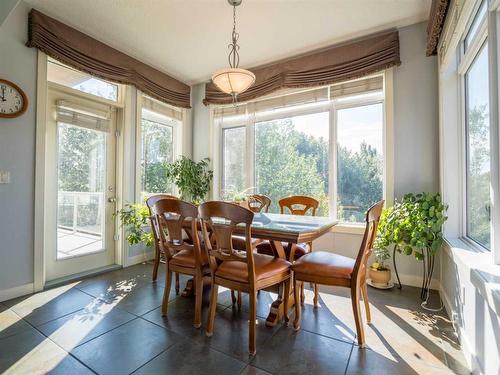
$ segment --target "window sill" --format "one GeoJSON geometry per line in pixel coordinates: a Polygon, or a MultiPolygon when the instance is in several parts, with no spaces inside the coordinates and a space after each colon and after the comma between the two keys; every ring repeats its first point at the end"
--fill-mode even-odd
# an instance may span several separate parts
{"type": "Polygon", "coordinates": [[[363,235],[365,231],[365,225],[361,224],[355,224],[339,223],[331,228],[329,232],[336,233],[348,234],[359,235],[363,235]]]}
{"type": "Polygon", "coordinates": [[[470,282],[477,290],[496,314],[500,316],[500,265],[493,263],[493,257],[491,252],[483,250],[459,238],[445,238],[444,250],[457,265],[457,267],[463,267],[470,271],[470,282]]]}

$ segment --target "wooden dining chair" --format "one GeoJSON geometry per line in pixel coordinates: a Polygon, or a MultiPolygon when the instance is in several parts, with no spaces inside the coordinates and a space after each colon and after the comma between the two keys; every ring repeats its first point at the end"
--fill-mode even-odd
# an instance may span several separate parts
{"type": "MultiPolygon", "coordinates": [[[[199,209],[203,233],[208,249],[212,280],[212,285],[209,314],[206,331],[207,336],[213,335],[218,292],[218,285],[249,294],[250,309],[249,316],[249,351],[253,356],[256,351],[256,291],[275,285],[280,284],[285,306],[287,306],[291,283],[290,276],[290,269],[291,263],[283,259],[277,258],[271,256],[254,253],[251,243],[251,229],[254,213],[242,207],[228,202],[210,201],[200,205],[199,209]],[[234,250],[232,242],[232,235],[237,225],[244,226],[245,232],[246,250],[242,251],[234,250]],[[208,238],[210,232],[215,238],[214,244],[208,238]]],[[[288,322],[288,312],[285,310],[284,319],[288,322]]]]}
{"type": "MultiPolygon", "coordinates": [[[[280,199],[278,202],[281,214],[287,214],[303,216],[307,215],[309,212],[312,216],[316,216],[316,213],[319,206],[319,201],[309,196],[296,195],[280,199]]],[[[304,243],[296,245],[295,250],[294,259],[291,259],[291,248],[290,244],[283,244],[285,249],[285,253],[288,260],[294,261],[312,251],[312,242],[306,244],[304,243]]],[[[264,242],[257,246],[258,253],[277,256],[269,242],[264,242]]],[[[314,293],[314,305],[317,306],[319,294],[317,285],[313,285],[314,293]]],[[[303,305],[305,298],[304,285],[301,286],[301,302],[303,305]]]]}
{"type": "MultiPolygon", "coordinates": [[[[351,298],[357,334],[358,343],[360,347],[364,347],[365,343],[365,339],[360,308],[360,298],[362,294],[365,307],[367,322],[371,323],[371,318],[366,283],[367,261],[372,252],[373,243],[375,239],[379,220],[384,204],[383,200],[373,205],[367,212],[366,217],[366,226],[362,242],[356,259],[335,254],[330,252],[318,251],[307,254],[295,262],[292,267],[294,274],[294,283],[295,299],[299,298],[298,291],[299,282],[310,282],[318,284],[347,287],[351,289],[351,298]]],[[[301,306],[295,303],[295,313],[294,328],[298,330],[300,327],[301,313],[301,306]]]]}
{"type": "Polygon", "coordinates": [[[162,305],[162,315],[167,317],[167,312],[171,285],[172,273],[182,274],[194,276],[195,292],[195,308],[194,327],[199,328],[201,325],[201,317],[203,286],[203,277],[210,274],[208,256],[205,247],[200,245],[199,235],[192,235],[192,243],[188,243],[183,233],[183,227],[187,219],[190,223],[190,227],[191,233],[197,233],[198,229],[198,209],[195,205],[180,200],[164,199],[159,201],[153,206],[152,210],[155,215],[155,224],[161,240],[160,245],[166,257],[166,282],[162,305]],[[167,230],[168,239],[165,234],[165,229],[167,230]]]}
{"type": "MultiPolygon", "coordinates": [[[[172,195],[164,194],[158,194],[150,196],[146,200],[146,204],[148,208],[150,217],[151,230],[153,234],[155,254],[153,269],[152,280],[155,281],[157,280],[158,271],[161,260],[164,255],[161,249],[160,242],[160,238],[159,233],[157,233],[155,222],[156,218],[152,213],[152,209],[155,204],[160,200],[165,199],[180,199],[177,197],[172,195]]],[[[176,274],[176,294],[179,294],[180,284],[179,280],[179,276],[180,275],[176,274]]]]}
{"type": "Polygon", "coordinates": [[[256,213],[258,213],[262,212],[267,213],[272,202],[270,198],[268,196],[260,194],[253,194],[248,197],[248,205],[250,210],[256,213]]]}

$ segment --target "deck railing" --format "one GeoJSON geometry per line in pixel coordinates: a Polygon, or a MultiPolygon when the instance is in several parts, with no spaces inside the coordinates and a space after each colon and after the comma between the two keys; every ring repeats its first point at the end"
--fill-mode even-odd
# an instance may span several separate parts
{"type": "Polygon", "coordinates": [[[58,229],[63,229],[68,230],[74,233],[78,232],[101,235],[103,226],[104,200],[104,192],[86,192],[64,191],[58,191],[58,208],[57,221],[58,229]]]}

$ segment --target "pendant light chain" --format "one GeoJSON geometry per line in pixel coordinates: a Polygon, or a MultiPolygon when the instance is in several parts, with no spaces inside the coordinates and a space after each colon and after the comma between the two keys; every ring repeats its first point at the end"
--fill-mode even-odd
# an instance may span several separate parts
{"type": "Polygon", "coordinates": [[[237,44],[238,38],[239,40],[239,35],[236,31],[236,5],[233,5],[233,24],[232,39],[232,43],[227,47],[231,48],[231,50],[228,57],[229,63],[229,65],[233,68],[237,68],[239,65],[239,52],[238,54],[239,45],[237,44]]]}

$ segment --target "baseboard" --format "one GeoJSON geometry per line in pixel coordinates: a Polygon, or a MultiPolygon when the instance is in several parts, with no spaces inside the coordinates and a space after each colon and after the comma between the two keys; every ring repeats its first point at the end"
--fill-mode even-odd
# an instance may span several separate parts
{"type": "Polygon", "coordinates": [[[0,302],[1,302],[22,296],[33,293],[34,291],[34,284],[32,283],[28,283],[30,284],[26,284],[11,288],[2,290],[0,290],[0,302]]]}
{"type": "Polygon", "coordinates": [[[468,366],[472,371],[473,374],[481,374],[479,363],[477,361],[475,353],[468,339],[462,326],[458,324],[453,318],[459,314],[455,310],[448,295],[445,291],[440,284],[439,291],[443,304],[448,315],[453,324],[454,327],[458,334],[459,339],[461,348],[468,366]]]}
{"type": "MultiPolygon", "coordinates": [[[[401,274],[400,272],[399,276],[401,281],[401,284],[416,287],[422,287],[422,276],[413,275],[401,274]]],[[[431,289],[438,290],[440,289],[440,285],[439,280],[433,278],[431,281],[431,286],[430,284],[431,289]]],[[[394,272],[392,274],[392,281],[397,284],[397,278],[394,272]]]]}
{"type": "Polygon", "coordinates": [[[154,252],[144,252],[146,253],[142,253],[135,256],[125,258],[124,262],[123,267],[127,267],[154,259],[154,252]]]}

